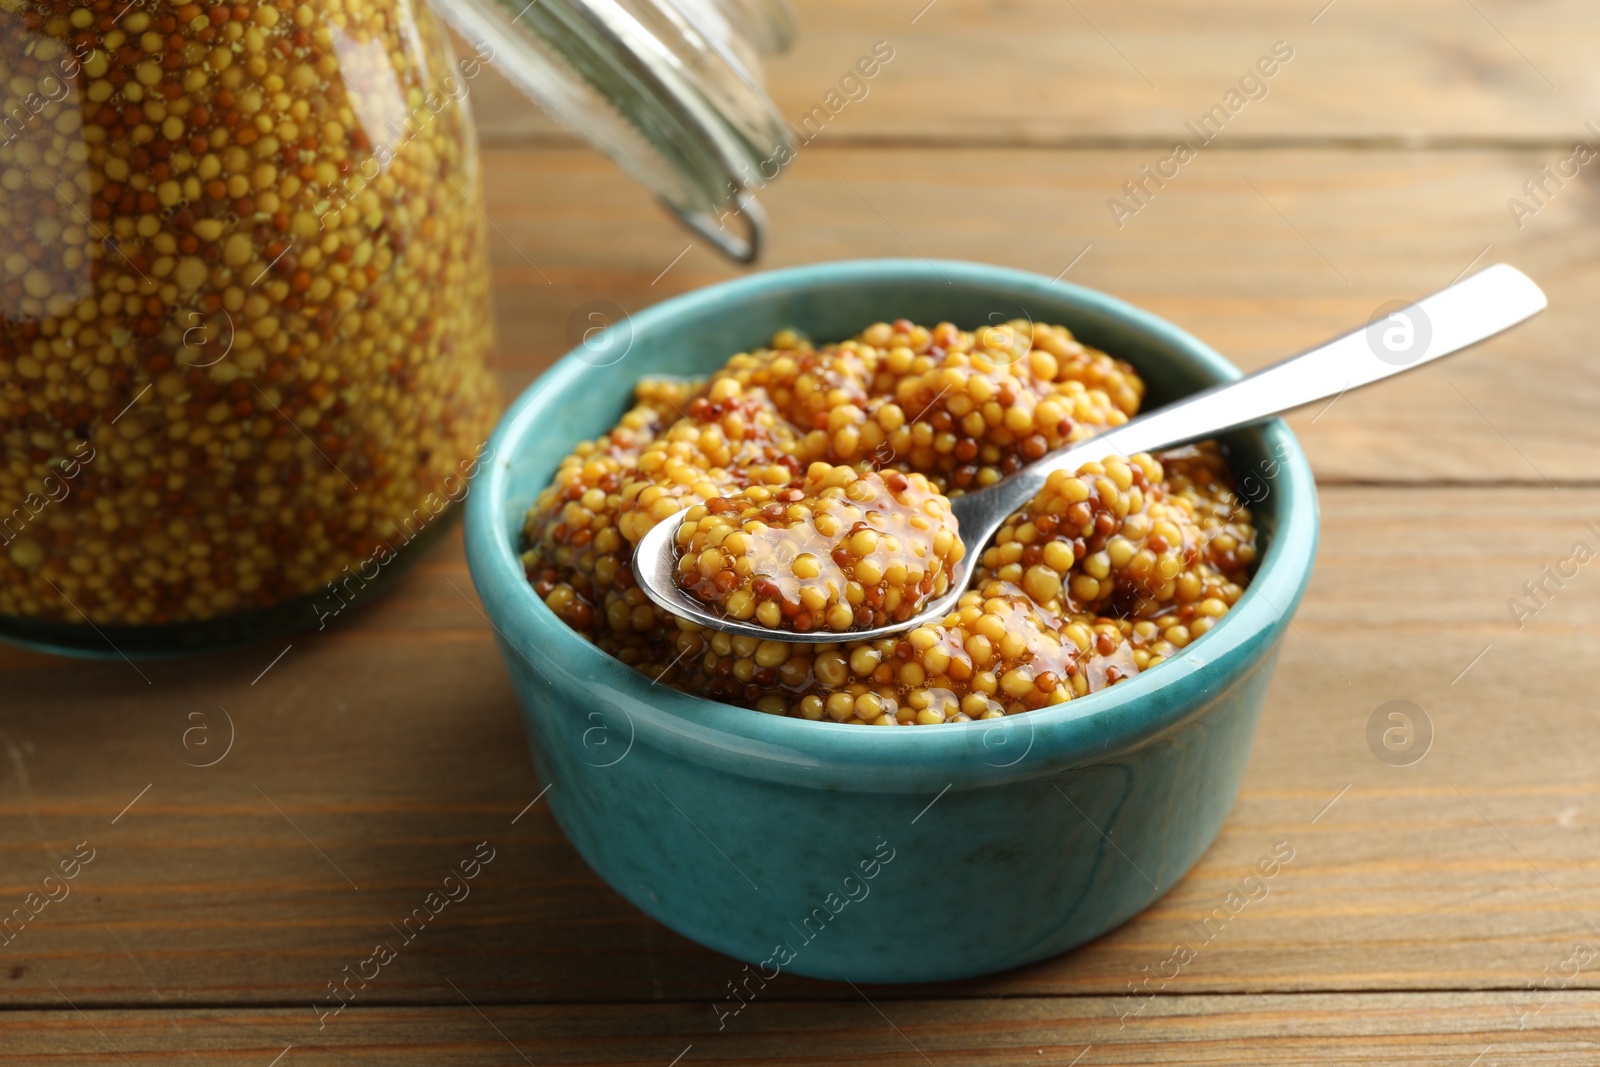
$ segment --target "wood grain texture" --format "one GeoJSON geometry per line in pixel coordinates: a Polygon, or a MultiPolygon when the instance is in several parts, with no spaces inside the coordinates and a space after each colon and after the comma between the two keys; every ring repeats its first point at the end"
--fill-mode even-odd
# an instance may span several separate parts
{"type": "MultiPolygon", "coordinates": [[[[80,840],[99,850],[67,900],[50,906],[0,953],[0,1001],[43,1008],[59,1001],[52,982],[81,1006],[308,1005],[362,958],[481,840],[497,850],[465,901],[450,906],[373,985],[373,1004],[449,1003],[451,981],[482,1003],[715,1000],[739,966],[667,931],[621,900],[580,861],[540,804],[512,821],[537,794],[516,708],[453,535],[381,601],[304,635],[256,682],[283,645],[257,647],[199,660],[145,664],[75,663],[9,650],[2,657],[9,699],[0,727],[0,902],[16,903],[80,840]],[[200,710],[223,741],[221,707],[236,726],[233,750],[212,768],[185,766],[173,738],[200,710]]],[[[1592,775],[1600,753],[1585,676],[1572,670],[1600,626],[1595,574],[1583,569],[1519,630],[1505,603],[1580,538],[1600,544],[1583,523],[1600,517],[1600,490],[1333,488],[1323,491],[1324,539],[1315,580],[1284,649],[1242,795],[1217,844],[1174,891],[1130,924],[1070,955],[986,980],[872,992],[874,999],[1119,994],[1187,942],[1198,954],[1165,993],[1397,990],[1527,990],[1585,943],[1600,955],[1600,791],[1592,775]],[[1368,717],[1392,699],[1412,700],[1433,724],[1432,750],[1412,767],[1387,766],[1367,746],[1368,717]],[[1296,851],[1269,894],[1218,931],[1204,921],[1277,841],[1296,851]]],[[[785,977],[772,985],[775,998],[850,998],[850,987],[785,977]]],[[[1600,988],[1593,964],[1569,984],[1600,988]]]]}
{"type": "MultiPolygon", "coordinates": [[[[71,889],[0,946],[0,1064],[170,1064],[289,1067],[299,1064],[1060,1064],[1588,1064],[1600,1043],[1600,746],[1588,669],[1600,627],[1599,571],[1547,577],[1579,540],[1600,549],[1600,479],[1590,461],[1599,392],[1595,167],[1533,202],[1523,188],[1600,126],[1599,12],[1589,0],[1315,0],[1114,4],[1107,0],[798,0],[802,39],[767,71],[779,109],[798,123],[879,39],[895,56],[761,195],[774,224],[766,267],[862,256],[953,257],[1014,266],[1111,292],[1177,322],[1249,370],[1365,322],[1381,305],[1441,288],[1471,265],[1510,260],[1547,287],[1553,307],[1533,323],[1480,349],[1291,420],[1322,485],[1323,541],[1315,580],[1285,644],[1242,794],[1214,847],[1171,893],[1125,926],[1067,956],[978,981],[866,989],[783,976],[720,1030],[714,1008],[740,967],[645,918],[586,868],[550,818],[527,758],[519,714],[453,533],[386,594],[293,638],[195,660],[72,662],[0,646],[0,916],[18,906],[81,841],[96,850],[71,889]],[[466,899],[451,905],[343,1013],[320,1028],[314,1004],[481,842],[496,850],[466,899]],[[1279,39],[1296,54],[1223,131],[1119,226],[1108,206],[1279,39]],[[1383,762],[1368,744],[1369,720],[1398,699],[1432,732],[1425,757],[1406,767],[1383,762]],[[1219,928],[1206,919],[1277,841],[1295,853],[1268,893],[1219,928]],[[1509,198],[1539,207],[1518,226],[1509,198]],[[1174,974],[1175,946],[1195,953],[1174,974]]],[[[739,272],[687,237],[637,186],[519,99],[492,69],[470,87],[482,137],[500,344],[494,364],[510,397],[592,325],[580,306],[606,300],[618,317],[739,272]]]]}
{"type": "MultiPolygon", "coordinates": [[[[894,58],[823,128],[822,139],[834,142],[887,140],[1045,144],[1151,141],[1166,145],[1223,96],[1277,40],[1292,46],[1295,55],[1267,84],[1268,96],[1245,105],[1225,130],[1229,140],[1333,139],[1423,144],[1443,141],[1568,143],[1582,136],[1585,121],[1600,121],[1600,94],[1591,54],[1600,14],[1582,0],[1519,4],[1509,0],[1425,0],[1397,5],[1371,0],[1247,0],[1222,6],[1186,0],[1123,4],[1093,0],[1064,5],[1056,0],[797,0],[801,35],[792,53],[768,61],[768,88],[781,113],[797,124],[879,40],[894,48],[894,58]]],[[[475,108],[485,137],[496,142],[551,136],[557,128],[494,74],[474,84],[475,108]]]]}
{"type": "MultiPolygon", "coordinates": [[[[1251,370],[1367,323],[1381,306],[1441,289],[1467,269],[1499,260],[1515,263],[1547,288],[1553,306],[1534,321],[1481,347],[1291,419],[1320,478],[1327,481],[1593,483],[1591,408],[1600,401],[1600,365],[1592,358],[1600,331],[1593,293],[1600,284],[1600,266],[1588,249],[1600,211],[1600,188],[1584,177],[1569,184],[1519,230],[1504,203],[1553,156],[1537,150],[1418,152],[1311,149],[1203,152],[1119,230],[1104,203],[1158,155],[1141,150],[817,148],[763,193],[776,235],[764,268],[852,257],[901,256],[979,260],[1056,276],[1076,260],[1065,279],[1109,292],[1168,318],[1251,370]]],[[[583,335],[589,301],[610,301],[616,317],[739,272],[690,239],[610,163],[586,150],[545,146],[487,152],[487,210],[498,231],[492,238],[502,382],[512,394],[583,335]]]]}
{"type": "Polygon", "coordinates": [[[854,993],[837,1003],[752,1002],[720,1032],[708,1005],[614,1005],[573,1012],[554,1007],[475,1008],[461,1001],[473,993],[465,987],[450,1007],[352,1009],[319,1031],[310,1013],[290,1010],[18,1012],[0,1016],[0,1065],[48,1063],[62,1067],[174,1061],[201,1067],[265,1067],[280,1053],[282,1065],[377,1063],[392,1067],[447,1063],[457,1067],[501,1067],[512,1064],[604,1064],[610,1067],[769,1063],[803,1067],[874,1065],[980,1064],[984,1067],[1113,1067],[1142,1064],[1317,1067],[1372,1064],[1544,1065],[1590,1063],[1600,1039],[1600,994],[1556,993],[1523,1026],[1504,996],[1493,994],[1358,994],[1191,996],[1159,998],[1124,1022],[1120,1003],[1102,998],[905,1001],[889,1004],[854,993]]]}

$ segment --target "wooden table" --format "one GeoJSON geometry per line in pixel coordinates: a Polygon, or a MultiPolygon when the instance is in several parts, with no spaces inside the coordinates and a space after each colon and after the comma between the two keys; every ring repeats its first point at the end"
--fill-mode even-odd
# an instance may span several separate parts
{"type": "MultiPolygon", "coordinates": [[[[777,230],[766,266],[851,256],[922,255],[999,262],[1113,291],[1186,327],[1250,369],[1499,259],[1515,262],[1547,287],[1553,307],[1535,322],[1478,350],[1291,420],[1321,480],[1324,527],[1318,571],[1279,666],[1242,795],[1218,842],[1179,887],[1136,920],[1070,955],[989,979],[926,987],[861,989],[785,976],[720,1033],[711,1007],[738,967],[643,917],[588,871],[549,818],[524,748],[519,717],[453,533],[383,600],[321,632],[190,662],[81,664],[8,649],[0,663],[0,909],[16,905],[80,841],[96,850],[72,890],[0,950],[0,1064],[745,1064],[1488,1064],[1600,1063],[1600,740],[1590,672],[1600,615],[1600,574],[1583,566],[1519,624],[1507,604],[1583,541],[1600,548],[1594,407],[1600,398],[1596,164],[1534,201],[1523,187],[1600,133],[1599,11],[1590,0],[1334,0],[1115,3],[1051,0],[803,2],[801,45],[770,72],[785,113],[803,115],[880,39],[895,56],[763,196],[777,230]],[[341,1015],[320,1026],[314,1003],[482,840],[496,851],[466,900],[452,906],[341,1015]],[[1281,39],[1294,56],[1194,159],[1118,229],[1106,205],[1281,39]],[[1126,995],[1277,841],[1296,849],[1285,872],[1138,1015],[1126,995]],[[1410,766],[1381,761],[1367,742],[1368,719],[1389,700],[1412,701],[1431,725],[1431,749],[1410,766]],[[216,766],[186,766],[171,738],[190,723],[225,733],[224,708],[235,740],[216,766]]],[[[609,163],[562,137],[486,77],[475,84],[495,238],[500,377],[513,395],[562,349],[573,309],[599,298],[632,310],[734,273],[669,221],[609,163]]]]}

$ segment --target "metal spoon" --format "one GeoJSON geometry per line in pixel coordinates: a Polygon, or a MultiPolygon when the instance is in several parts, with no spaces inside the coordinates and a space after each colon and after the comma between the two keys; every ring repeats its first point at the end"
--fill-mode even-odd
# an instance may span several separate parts
{"type": "Polygon", "coordinates": [[[677,587],[674,536],[681,522],[674,517],[658,523],[636,544],[634,573],[646,595],[660,608],[711,629],[754,638],[799,643],[825,643],[883,638],[944,618],[965,592],[974,562],[1003,522],[1035,496],[1053,470],[1076,471],[1083,463],[1161,449],[1212,437],[1389,377],[1479,343],[1531,317],[1548,306],[1546,297],[1533,281],[1509,265],[1497,264],[1371,324],[1234,382],[1220,384],[1039,459],[992,486],[951,499],[951,505],[966,552],[946,593],[928,602],[916,617],[884,626],[843,632],[775,630],[721,615],[677,587]]]}

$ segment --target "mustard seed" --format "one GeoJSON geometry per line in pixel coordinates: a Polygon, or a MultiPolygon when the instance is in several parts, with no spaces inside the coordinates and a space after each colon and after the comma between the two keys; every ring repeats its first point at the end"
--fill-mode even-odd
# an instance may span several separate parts
{"type": "Polygon", "coordinates": [[[1256,553],[1254,522],[1216,445],[1204,444],[1055,472],[974,561],[972,580],[950,615],[898,637],[864,642],[849,631],[909,614],[963,557],[947,501],[1005,476],[1030,459],[1125,421],[1138,411],[1145,387],[1129,365],[1079,343],[1066,329],[1021,321],[973,334],[949,324],[876,323],[849,340],[820,347],[789,330],[765,348],[738,354],[703,382],[643,381],[633,407],[607,436],[578,446],[527,514],[523,561],[530,579],[562,618],[619,660],[687,692],[764,711],[844,723],[909,726],[997,718],[1075,699],[1151,669],[1206,632],[1242,596],[1256,553]],[[679,584],[706,602],[775,631],[769,641],[730,637],[660,613],[641,593],[631,571],[632,545],[657,522],[678,522],[679,584]],[[834,644],[786,643],[784,630],[837,632],[834,644]]]}
{"type": "MultiPolygon", "coordinates": [[[[493,382],[481,361],[490,340],[484,221],[469,200],[477,164],[465,109],[413,109],[453,67],[443,35],[425,8],[380,0],[256,0],[245,6],[10,0],[0,6],[0,112],[41,122],[0,134],[0,451],[0,616],[127,627],[211,619],[327,592],[390,547],[402,546],[444,506],[442,493],[486,438],[497,406],[493,382]],[[68,464],[70,491],[39,507],[68,464]]],[[[615,614],[566,588],[568,617],[631,633],[632,604],[615,614]]]]}

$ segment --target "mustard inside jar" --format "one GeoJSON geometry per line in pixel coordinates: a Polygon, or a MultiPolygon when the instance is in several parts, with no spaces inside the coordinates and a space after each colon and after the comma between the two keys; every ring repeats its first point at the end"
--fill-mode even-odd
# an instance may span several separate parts
{"type": "Polygon", "coordinates": [[[491,316],[479,167],[467,99],[490,55],[455,55],[428,10],[407,0],[254,0],[250,5],[116,0],[0,0],[0,631],[12,639],[91,652],[173,650],[245,640],[275,629],[320,625],[390,571],[411,541],[435,534],[479,463],[499,402],[486,362],[491,316]]]}

